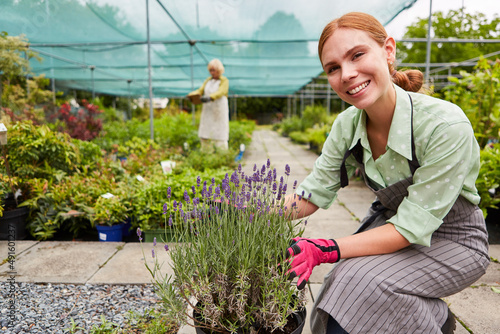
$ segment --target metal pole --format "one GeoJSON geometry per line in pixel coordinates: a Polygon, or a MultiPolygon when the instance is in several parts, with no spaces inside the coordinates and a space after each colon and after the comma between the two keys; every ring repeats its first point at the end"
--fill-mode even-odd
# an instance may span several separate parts
{"type": "Polygon", "coordinates": [[[429,0],[430,4],[428,23],[427,40],[426,62],[425,75],[425,82],[427,83],[429,82],[430,66],[431,45],[431,37],[432,17],[432,0],[429,0]]]}
{"type": "MultiPolygon", "coordinates": [[[[194,90],[194,72],[193,53],[193,47],[195,43],[194,41],[191,41],[189,42],[190,46],[190,59],[191,79],[191,90],[194,90]]],[[[194,104],[191,104],[192,118],[193,125],[195,125],[195,108],[194,104]]]]}
{"type": "Polygon", "coordinates": [[[147,30],[147,37],[148,71],[148,78],[149,92],[149,96],[150,104],[149,102],[150,118],[150,140],[154,140],[153,114],[153,93],[152,84],[151,61],[151,48],[150,33],[149,10],[149,0],[146,0],[146,8],[147,30]]]}
{"type": "Polygon", "coordinates": [[[94,102],[95,98],[95,88],[94,75],[95,65],[94,67],[93,65],[89,67],[91,71],[91,76],[92,92],[92,102],[94,102]]]}
{"type": "Polygon", "coordinates": [[[130,85],[132,81],[133,80],[129,80],[131,79],[127,80],[128,98],[128,119],[130,120],[132,118],[131,105],[131,98],[130,85]]]}

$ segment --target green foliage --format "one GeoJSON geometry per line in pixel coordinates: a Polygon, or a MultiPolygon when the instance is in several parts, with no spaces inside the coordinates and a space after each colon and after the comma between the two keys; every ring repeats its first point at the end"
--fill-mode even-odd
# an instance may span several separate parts
{"type": "Polygon", "coordinates": [[[0,35],[0,72],[3,77],[9,81],[16,77],[25,75],[25,74],[29,73],[29,59],[34,57],[39,59],[34,52],[29,49],[27,40],[24,35],[16,36],[10,36],[3,31],[0,35]]]}
{"type": "Polygon", "coordinates": [[[309,133],[307,132],[298,131],[294,131],[289,134],[290,139],[294,142],[300,144],[309,144],[309,133]]]}
{"type": "Polygon", "coordinates": [[[108,198],[101,196],[97,200],[94,206],[94,214],[92,217],[92,225],[95,226],[96,224],[101,225],[106,225],[110,226],[122,223],[128,218],[127,211],[128,213],[129,209],[119,196],[115,196],[108,198]]]}
{"type": "MultiPolygon", "coordinates": [[[[500,24],[500,18],[496,15],[490,22],[485,15],[480,13],[472,14],[467,13],[462,9],[457,10],[450,10],[446,15],[442,12],[436,12],[432,14],[432,34],[433,38],[489,39],[494,39],[498,38],[498,27],[500,24]]],[[[431,63],[436,63],[457,62],[477,57],[486,54],[499,50],[496,44],[479,43],[432,43],[431,48],[431,63]]],[[[401,61],[407,63],[424,63],[426,59],[426,43],[398,43],[397,47],[401,61]]],[[[406,28],[406,32],[403,38],[426,38],[427,34],[428,18],[422,18],[406,28]]]]}
{"type": "MultiPolygon", "coordinates": [[[[58,171],[70,174],[74,172],[77,164],[80,163],[80,157],[77,153],[75,145],[66,134],[51,131],[47,126],[36,126],[32,123],[28,121],[14,124],[8,131],[8,141],[7,148],[9,156],[9,162],[12,175],[17,176],[23,179],[34,178],[52,178],[57,170],[58,171]]],[[[5,172],[5,163],[2,159],[0,162],[0,171],[5,172]]]]}
{"type": "Polygon", "coordinates": [[[185,160],[183,164],[184,167],[191,168],[195,170],[202,171],[221,168],[226,166],[227,167],[235,167],[236,164],[234,159],[238,151],[229,149],[231,150],[217,150],[214,152],[205,152],[196,150],[189,153],[185,160]]]}
{"type": "Polygon", "coordinates": [[[481,151],[481,163],[478,178],[476,182],[476,186],[481,197],[481,201],[479,205],[486,217],[488,208],[498,208],[498,203],[500,203],[500,143],[497,143],[490,146],[490,144],[481,151]]]}
{"type": "Polygon", "coordinates": [[[230,149],[239,150],[240,144],[248,145],[251,141],[252,134],[255,129],[256,125],[254,121],[248,120],[242,120],[240,121],[230,121],[229,126],[229,140],[228,144],[230,149]]]}
{"type": "MultiPolygon", "coordinates": [[[[278,129],[283,136],[289,136],[293,132],[305,132],[309,129],[313,128],[314,125],[322,126],[326,123],[330,122],[325,108],[321,106],[307,106],[304,110],[301,117],[297,116],[293,116],[287,119],[285,119],[274,129],[278,129]]],[[[297,137],[297,134],[293,135],[297,137]]]]}
{"type": "Polygon", "coordinates": [[[187,191],[192,194],[191,187],[196,180],[198,175],[202,183],[206,181],[210,184],[212,179],[216,182],[220,182],[229,171],[228,168],[221,167],[218,169],[206,169],[201,172],[191,168],[179,169],[175,174],[167,175],[157,175],[146,181],[139,187],[135,191],[133,205],[133,212],[135,216],[133,223],[133,227],[139,227],[143,230],[157,229],[165,227],[165,222],[164,213],[168,214],[172,209],[171,205],[164,209],[164,205],[168,200],[180,202],[184,199],[184,193],[187,191]]]}
{"type": "Polygon", "coordinates": [[[101,323],[98,327],[94,326],[91,329],[90,333],[93,334],[117,334],[120,332],[119,329],[119,325],[110,321],[107,320],[104,315],[101,315],[101,323]]]}
{"type": "Polygon", "coordinates": [[[178,333],[179,327],[178,323],[176,323],[174,319],[172,319],[163,313],[165,311],[161,310],[152,310],[144,311],[143,315],[132,312],[130,313],[129,318],[123,332],[130,333],[133,331],[134,333],[151,334],[173,334],[178,333]]]}
{"type": "Polygon", "coordinates": [[[485,59],[481,57],[473,73],[461,72],[463,78],[459,79],[455,78],[448,78],[453,84],[445,88],[445,98],[450,101],[460,106],[464,111],[471,122],[475,135],[480,147],[484,147],[490,140],[497,140],[500,136],[500,60],[498,60],[492,64],[485,59]]]}

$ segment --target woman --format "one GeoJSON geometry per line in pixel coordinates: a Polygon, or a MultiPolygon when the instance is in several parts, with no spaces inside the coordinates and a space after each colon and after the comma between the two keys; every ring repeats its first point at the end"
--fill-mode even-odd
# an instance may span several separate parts
{"type": "Polygon", "coordinates": [[[342,259],[326,277],[314,307],[311,323],[312,333],[453,333],[455,320],[442,298],[466,288],[484,274],[489,263],[487,237],[483,214],[477,206],[480,198],[475,187],[479,166],[479,148],[469,121],[458,106],[417,92],[422,88],[423,74],[419,71],[396,72],[393,64],[396,58],[396,42],[375,18],[363,13],[348,13],[325,26],[319,41],[319,57],[332,89],[351,106],[337,117],[320,156],[315,163],[313,171],[286,200],[297,201],[300,216],[308,216],[320,208],[328,208],[336,198],[338,190],[348,184],[348,178],[360,167],[367,186],[378,196],[355,235],[334,239],[319,239],[297,238],[289,250],[292,277],[298,276],[299,289],[304,286],[313,268],[321,263],[334,263],[342,259]]]}
{"type": "Polygon", "coordinates": [[[199,128],[198,133],[201,143],[202,150],[208,151],[212,151],[214,147],[227,150],[228,149],[229,129],[229,120],[228,93],[229,83],[227,78],[221,75],[224,73],[224,66],[218,59],[214,59],[209,62],[207,67],[211,76],[206,79],[200,88],[188,94],[188,96],[201,95],[201,101],[203,104],[199,128]]]}

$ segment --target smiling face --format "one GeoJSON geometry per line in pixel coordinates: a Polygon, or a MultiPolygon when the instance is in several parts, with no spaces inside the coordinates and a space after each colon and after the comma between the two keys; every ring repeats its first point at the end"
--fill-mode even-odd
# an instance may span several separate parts
{"type": "Polygon", "coordinates": [[[324,70],[327,74],[328,80],[332,88],[342,100],[360,109],[370,110],[390,108],[394,109],[395,103],[395,94],[387,63],[393,62],[395,58],[395,40],[389,36],[382,46],[362,30],[347,28],[339,28],[328,38],[324,44],[321,56],[324,70]]]}

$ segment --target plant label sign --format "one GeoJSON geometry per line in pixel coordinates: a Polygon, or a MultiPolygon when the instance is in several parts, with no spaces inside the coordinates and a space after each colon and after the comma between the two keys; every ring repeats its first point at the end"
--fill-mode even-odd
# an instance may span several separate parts
{"type": "Polygon", "coordinates": [[[170,174],[175,166],[176,166],[176,162],[175,161],[165,160],[166,161],[161,161],[161,166],[164,174],[170,174]]]}

